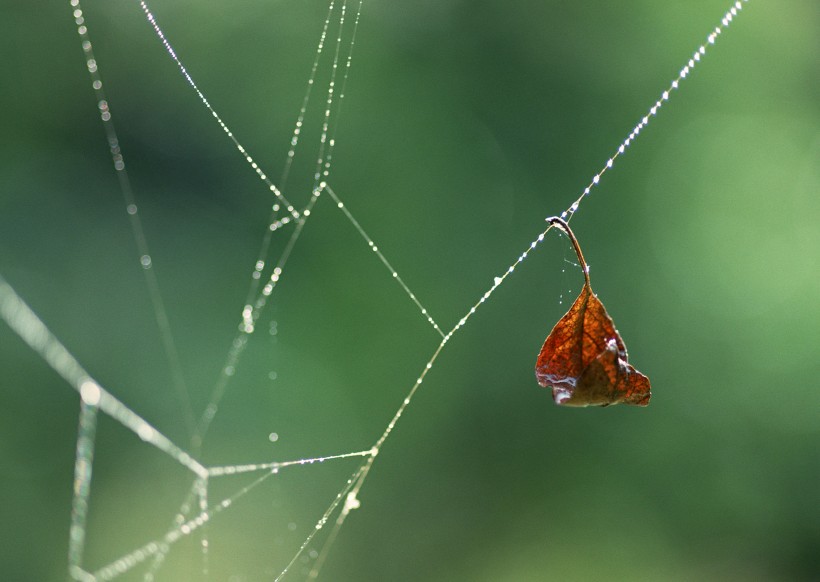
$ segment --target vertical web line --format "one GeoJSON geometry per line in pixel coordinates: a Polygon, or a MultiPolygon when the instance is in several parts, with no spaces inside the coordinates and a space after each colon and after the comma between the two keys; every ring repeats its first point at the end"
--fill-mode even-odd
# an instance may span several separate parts
{"type": "Polygon", "coordinates": [[[336,104],[336,114],[333,119],[329,142],[329,150],[324,163],[323,178],[326,180],[329,176],[336,133],[339,126],[339,121],[352,62],[352,58],[359,26],[363,4],[363,0],[359,0],[355,15],[351,36],[348,45],[348,50],[345,62],[345,68],[340,88],[339,97],[336,104]]]}
{"type": "MultiPolygon", "coordinates": [[[[209,483],[208,476],[195,478],[195,488],[199,503],[199,515],[208,515],[208,485],[209,483]]],[[[204,520],[201,529],[200,545],[202,561],[202,572],[205,579],[209,574],[209,539],[207,533],[208,520],[204,520]]]]}
{"type": "Polygon", "coordinates": [[[69,535],[68,568],[69,574],[76,577],[82,573],[82,564],[85,545],[88,512],[95,443],[98,408],[96,404],[81,398],[81,406],[76,447],[71,520],[69,535]]]}
{"type": "Polygon", "coordinates": [[[86,64],[89,72],[114,166],[129,217],[133,236],[140,256],[140,263],[144,274],[165,354],[169,364],[172,376],[172,381],[182,412],[189,438],[196,439],[196,430],[193,409],[183,373],[176,345],[160,290],[151,255],[131,185],[124,162],[122,152],[112,118],[110,108],[103,89],[103,85],[79,0],[70,0],[74,18],[86,58],[86,64]]]}

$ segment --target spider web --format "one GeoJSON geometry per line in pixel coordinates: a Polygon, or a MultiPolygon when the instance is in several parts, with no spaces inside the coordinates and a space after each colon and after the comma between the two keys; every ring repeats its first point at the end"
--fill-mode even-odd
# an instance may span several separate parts
{"type": "MultiPolygon", "coordinates": [[[[353,463],[310,529],[283,565],[274,565],[273,577],[278,580],[290,575],[317,578],[349,515],[361,506],[360,495],[391,436],[428,375],[472,317],[544,240],[550,228],[539,231],[507,268],[490,277],[493,281],[452,324],[434,317],[344,201],[345,193],[335,185],[332,173],[340,119],[352,69],[364,2],[332,0],[328,5],[281,171],[272,178],[258,154],[252,154],[205,95],[174,49],[172,41],[146,2],[139,2],[144,17],[185,82],[227,140],[271,197],[270,213],[248,276],[246,299],[238,317],[237,330],[219,368],[219,377],[208,390],[204,407],[198,406],[195,395],[204,389],[187,381],[178,345],[140,209],[126,166],[128,154],[122,149],[111,111],[117,108],[107,100],[100,63],[96,59],[89,26],[79,0],[70,1],[90,77],[155,318],[184,435],[182,440],[172,438],[115,395],[120,391],[95,378],[38,317],[5,279],[0,278],[0,314],[6,323],[80,395],[79,429],[77,434],[67,573],[75,580],[107,580],[138,571],[145,581],[161,575],[166,561],[182,541],[196,539],[199,548],[196,571],[208,576],[211,551],[209,523],[235,508],[236,502],[262,485],[302,466],[309,470],[332,463],[353,463]],[[335,207],[335,220],[348,223],[387,281],[391,281],[438,343],[420,360],[416,377],[401,379],[406,388],[397,408],[377,436],[350,450],[319,450],[315,455],[275,461],[208,463],[203,460],[208,436],[243,365],[243,360],[282,281],[291,278],[291,260],[322,206],[335,207]],[[94,511],[93,476],[96,450],[101,439],[100,412],[178,465],[187,475],[188,489],[176,512],[168,516],[168,526],[141,544],[99,565],[84,559],[90,534],[89,515],[94,511]],[[225,495],[215,495],[216,483],[236,475],[250,478],[242,486],[229,486],[225,495]],[[303,153],[308,126],[313,132],[313,152],[303,153]],[[295,164],[304,159],[301,183],[295,185],[294,174],[301,170],[295,164]]],[[[570,220],[603,177],[679,87],[741,10],[742,2],[735,2],[635,126],[561,216],[570,220]]],[[[267,323],[270,336],[278,334],[276,320],[267,323]]],[[[268,440],[276,442],[280,435],[272,431],[268,440]]]]}

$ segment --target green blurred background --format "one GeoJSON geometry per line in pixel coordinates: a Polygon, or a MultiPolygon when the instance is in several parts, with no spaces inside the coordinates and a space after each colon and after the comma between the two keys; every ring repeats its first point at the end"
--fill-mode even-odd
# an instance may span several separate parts
{"type": "MultiPolygon", "coordinates": [[[[581,275],[566,239],[552,233],[448,344],[384,448],[322,572],[324,580],[816,580],[820,575],[820,396],[820,124],[816,1],[751,2],[582,206],[572,224],[590,263],[593,286],[618,324],[635,366],[651,378],[654,396],[650,408],[560,409],[534,380],[534,360],[546,335],[580,289],[581,275]]],[[[419,0],[365,3],[339,127],[331,184],[442,328],[451,328],[544,228],[544,219],[569,206],[721,19],[728,1],[594,3],[419,0]]],[[[68,2],[6,3],[0,154],[0,272],[89,371],[126,404],[184,447],[186,436],[68,2]]],[[[285,460],[366,449],[377,439],[438,344],[438,337],[326,195],[319,201],[237,371],[201,455],[207,465],[285,460]]],[[[272,198],[177,72],[135,2],[92,2],[83,6],[195,407],[203,410],[236,329],[272,198]]],[[[244,0],[237,3],[155,2],[151,7],[186,67],[234,133],[273,178],[280,174],[328,3],[244,0]]],[[[64,580],[79,397],[5,325],[0,325],[0,571],[6,580],[64,580]]],[[[357,464],[355,459],[284,470],[213,519],[208,529],[212,580],[269,580],[282,570],[357,464]]],[[[103,415],[97,435],[85,566],[93,571],[163,533],[191,482],[184,469],[103,415]]],[[[301,205],[307,200],[324,96],[317,86],[287,195],[301,205]]],[[[202,576],[196,535],[177,544],[158,579],[195,580],[202,576]]],[[[212,481],[211,500],[223,499],[250,481],[238,477],[212,481]]],[[[280,254],[289,230],[274,236],[273,256],[280,254]]],[[[307,566],[299,561],[289,579],[302,579],[307,566]]],[[[139,567],[122,579],[142,580],[139,567]]]]}

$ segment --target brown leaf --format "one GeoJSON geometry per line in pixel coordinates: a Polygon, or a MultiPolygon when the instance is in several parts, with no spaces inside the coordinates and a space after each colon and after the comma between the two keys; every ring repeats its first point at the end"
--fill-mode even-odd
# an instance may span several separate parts
{"type": "Polygon", "coordinates": [[[536,376],[540,386],[552,388],[555,403],[571,406],[607,405],[621,403],[646,406],[651,396],[649,379],[629,364],[625,345],[602,303],[592,291],[589,280],[588,269],[576,239],[566,222],[556,216],[547,220],[558,226],[568,234],[576,251],[585,277],[585,283],[578,297],[569,310],[559,321],[547,337],[536,362],[536,376]]]}

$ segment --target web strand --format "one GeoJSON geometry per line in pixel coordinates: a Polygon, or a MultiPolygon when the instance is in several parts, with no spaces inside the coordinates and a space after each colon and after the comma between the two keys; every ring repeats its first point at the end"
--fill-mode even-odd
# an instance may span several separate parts
{"type": "Polygon", "coordinates": [[[273,183],[237,139],[227,125],[215,110],[199,88],[178,57],[175,51],[165,36],[145,1],[141,0],[140,5],[148,20],[168,53],[177,65],[182,75],[195,92],[202,103],[206,107],[223,131],[233,143],[236,148],[254,170],[259,178],[263,181],[278,200],[282,203],[293,218],[299,218],[299,213],[296,209],[273,183]]]}
{"type": "MultiPolygon", "coordinates": [[[[365,467],[368,467],[374,456],[371,456],[366,463],[358,468],[347,481],[345,485],[338,493],[320,519],[281,573],[276,577],[275,582],[280,582],[284,577],[327,522],[330,517],[344,499],[345,503],[342,507],[342,512],[349,511],[348,507],[350,503],[350,499],[356,499],[354,494],[351,498],[353,488],[359,483],[365,467]]],[[[359,507],[357,502],[350,506],[359,507]]]]}
{"type": "MultiPolygon", "coordinates": [[[[186,521],[192,510],[192,505],[197,495],[197,489],[199,486],[199,481],[195,478],[170,526],[166,531],[166,535],[186,521]]],[[[171,548],[168,544],[161,544],[143,578],[144,582],[154,582],[155,576],[163,564],[165,559],[171,548]]]]}
{"type": "Polygon", "coordinates": [[[619,146],[616,151],[607,161],[602,169],[594,175],[591,181],[584,189],[581,194],[570,206],[566,211],[562,212],[561,217],[569,222],[581,203],[599,183],[605,172],[612,168],[617,158],[624,153],[650,121],[670,98],[671,94],[678,89],[683,80],[688,77],[695,67],[707,53],[707,46],[714,45],[717,39],[730,24],[748,0],[737,0],[724,15],[719,26],[715,27],[713,31],[707,36],[706,42],[698,47],[678,75],[662,93],[659,99],[651,106],[649,110],[634,127],[627,137],[619,146]]]}
{"type": "MultiPolygon", "coordinates": [[[[280,181],[280,186],[283,190],[287,189],[288,180],[300,138],[317,73],[335,4],[335,2],[331,2],[329,6],[314,58],[300,109],[292,133],[290,143],[280,181]]],[[[290,217],[278,218],[279,212],[279,205],[273,205],[268,221],[269,226],[265,232],[255,266],[251,276],[251,282],[245,303],[247,307],[258,293],[258,287],[266,262],[274,232],[290,222],[290,217]]]]}
{"type": "Polygon", "coordinates": [[[133,237],[136,243],[141,267],[144,274],[164,350],[171,371],[174,389],[182,411],[184,421],[190,438],[196,439],[194,415],[180,360],[155,271],[153,267],[153,262],[125,164],[106,95],[83,13],[78,0],[71,0],[73,15],[86,59],[86,65],[89,72],[112,159],[128,214],[133,237]]]}
{"type": "Polygon", "coordinates": [[[370,249],[374,252],[382,263],[416,306],[429,323],[441,337],[444,337],[444,333],[425,307],[420,302],[417,297],[410,289],[375,243],[343,203],[333,189],[328,185],[324,183],[324,188],[328,193],[341,211],[365,241],[370,249]]]}
{"type": "Polygon", "coordinates": [[[71,522],[69,537],[68,568],[71,574],[81,571],[82,558],[84,551],[91,482],[95,444],[98,407],[81,399],[81,406],[75,460],[71,522]]]}

